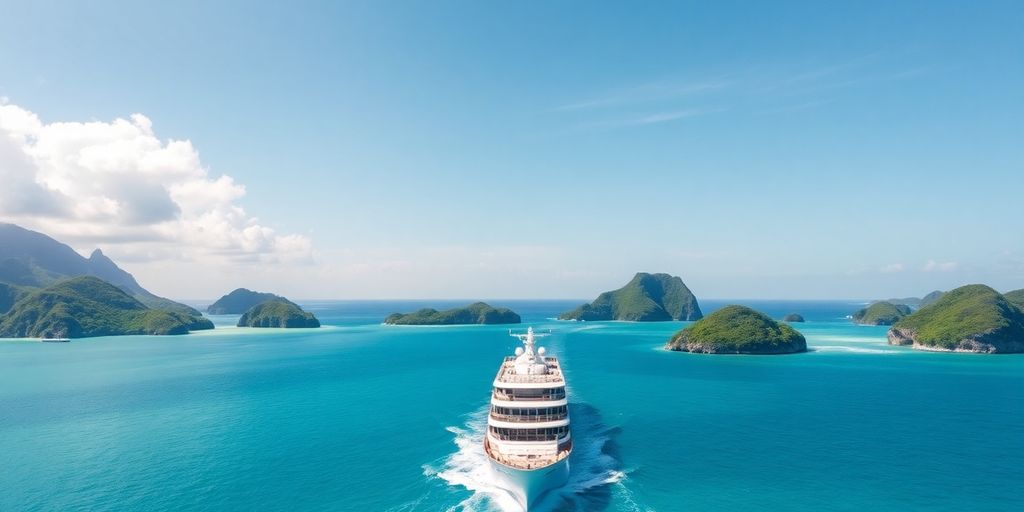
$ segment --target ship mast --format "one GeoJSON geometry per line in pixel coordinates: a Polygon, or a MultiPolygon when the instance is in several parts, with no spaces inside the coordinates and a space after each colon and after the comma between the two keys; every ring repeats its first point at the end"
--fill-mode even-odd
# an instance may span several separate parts
{"type": "Polygon", "coordinates": [[[540,337],[545,335],[535,335],[532,327],[528,327],[526,334],[509,332],[510,336],[518,338],[523,342],[524,346],[516,349],[515,370],[517,374],[543,374],[547,372],[547,366],[544,359],[545,348],[539,346],[536,351],[534,350],[535,342],[535,338],[540,337]]]}

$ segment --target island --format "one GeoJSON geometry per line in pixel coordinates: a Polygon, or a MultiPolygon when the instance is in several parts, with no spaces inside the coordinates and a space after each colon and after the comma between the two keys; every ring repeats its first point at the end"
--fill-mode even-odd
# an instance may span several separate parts
{"type": "Polygon", "coordinates": [[[934,303],[943,296],[945,292],[937,290],[927,294],[920,300],[919,307],[922,308],[930,305],[934,303]]]}
{"type": "Polygon", "coordinates": [[[27,293],[24,288],[6,283],[0,282],[0,316],[11,309],[16,302],[27,293]]]}
{"type": "Polygon", "coordinates": [[[484,302],[477,302],[464,307],[440,311],[430,308],[424,308],[411,313],[393,313],[384,319],[384,324],[395,325],[456,325],[479,324],[517,324],[521,322],[520,316],[508,308],[495,308],[484,302]]]}
{"type": "Polygon", "coordinates": [[[594,321],[611,320],[630,321],[664,321],[677,320],[688,321],[699,320],[703,317],[696,298],[679,277],[663,273],[652,274],[642,272],[636,274],[632,280],[620,289],[601,293],[594,301],[559,315],[558,320],[594,321]]]}
{"type": "Polygon", "coordinates": [[[909,306],[882,301],[870,305],[869,307],[860,309],[852,315],[852,320],[856,323],[862,325],[892,325],[912,312],[909,306]]]}
{"type": "Polygon", "coordinates": [[[38,290],[67,278],[87,275],[96,277],[119,288],[149,308],[169,311],[189,316],[200,317],[201,313],[191,307],[156,295],[143,288],[132,275],[119,267],[99,249],[94,250],[88,259],[83,257],[70,247],[44,234],[7,223],[0,223],[0,282],[20,287],[25,291],[38,290]]]}
{"type": "Polygon", "coordinates": [[[294,303],[283,297],[270,293],[264,293],[252,291],[245,288],[238,288],[228,294],[223,296],[212,304],[206,310],[208,314],[243,314],[254,306],[269,301],[277,301],[287,303],[299,307],[294,303]]]}
{"type": "Polygon", "coordinates": [[[286,300],[269,300],[255,305],[244,312],[237,323],[237,327],[276,328],[320,328],[320,321],[311,313],[303,311],[298,305],[286,300]]]}
{"type": "Polygon", "coordinates": [[[904,305],[915,309],[919,309],[935,302],[944,292],[936,290],[931,292],[920,298],[918,297],[892,298],[877,302],[887,302],[896,305],[904,305]]]}
{"type": "Polygon", "coordinates": [[[93,276],[82,276],[64,280],[42,289],[29,292],[23,295],[0,320],[0,337],[23,338],[79,338],[97,336],[130,335],[171,335],[186,334],[192,330],[213,329],[213,324],[208,319],[179,312],[150,308],[120,288],[93,276]]]}
{"type": "Polygon", "coordinates": [[[802,323],[806,321],[803,316],[799,314],[795,313],[790,313],[783,317],[782,321],[790,323],[802,323]]]}
{"type": "Polygon", "coordinates": [[[1024,353],[1024,313],[1001,294],[986,285],[974,284],[958,288],[946,293],[933,304],[902,319],[892,326],[888,333],[888,342],[893,345],[906,345],[920,350],[988,353],[1024,353]]]}
{"type": "Polygon", "coordinates": [[[709,354],[762,354],[767,355],[805,352],[807,349],[805,337],[787,324],[776,322],[766,315],[747,307],[738,305],[730,305],[716,311],[706,317],[679,331],[670,339],[665,348],[669,350],[709,354]]]}
{"type": "Polygon", "coordinates": [[[1019,289],[1003,294],[1006,299],[1023,311],[1024,311],[1024,289],[1019,289]]]}

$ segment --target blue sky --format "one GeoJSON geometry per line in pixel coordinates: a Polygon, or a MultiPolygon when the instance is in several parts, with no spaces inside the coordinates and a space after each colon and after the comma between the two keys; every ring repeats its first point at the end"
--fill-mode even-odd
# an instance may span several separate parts
{"type": "Polygon", "coordinates": [[[1003,290],[1024,287],[1024,233],[1020,207],[1024,184],[1024,6],[1018,2],[695,2],[598,4],[593,2],[466,2],[334,2],[255,6],[248,2],[179,2],[150,6],[121,2],[21,2],[6,4],[0,22],[0,97],[47,123],[112,121],[140,113],[150,121],[157,140],[189,140],[211,182],[225,174],[246,192],[223,200],[246,211],[235,230],[254,224],[303,241],[209,248],[211,241],[186,239],[168,218],[155,228],[112,218],[102,221],[0,213],[0,218],[53,232],[83,252],[99,245],[154,290],[178,297],[212,297],[240,285],[314,298],[588,297],[623,283],[639,270],[678,273],[700,296],[720,298],[866,298],[915,294],[981,281],[1003,290]],[[307,251],[309,257],[275,258],[278,246],[307,251]]]}

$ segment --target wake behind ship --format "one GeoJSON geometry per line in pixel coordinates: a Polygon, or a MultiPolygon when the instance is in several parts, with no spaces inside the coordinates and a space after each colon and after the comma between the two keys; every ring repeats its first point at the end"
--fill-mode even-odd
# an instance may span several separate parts
{"type": "Polygon", "coordinates": [[[565,485],[569,476],[569,456],[572,446],[564,378],[557,357],[545,357],[545,350],[542,346],[534,350],[535,336],[531,326],[525,334],[511,334],[523,341],[524,347],[516,348],[515,355],[504,359],[494,380],[488,426],[484,447],[494,473],[503,488],[511,494],[526,511],[536,504],[549,490],[565,485]]]}

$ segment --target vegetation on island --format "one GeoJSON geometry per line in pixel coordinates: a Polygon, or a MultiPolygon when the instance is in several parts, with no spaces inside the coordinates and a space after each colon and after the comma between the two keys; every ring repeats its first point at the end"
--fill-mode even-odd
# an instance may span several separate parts
{"type": "Polygon", "coordinates": [[[10,310],[17,301],[27,293],[25,288],[10,284],[0,282],[0,316],[10,310]]]}
{"type": "Polygon", "coordinates": [[[880,302],[886,302],[897,305],[904,305],[915,309],[919,309],[927,306],[935,302],[938,298],[942,296],[944,292],[936,290],[929,293],[923,297],[890,298],[880,302]]]}
{"type": "Polygon", "coordinates": [[[806,321],[803,316],[799,314],[795,313],[790,313],[783,317],[782,321],[790,323],[802,323],[806,321]]]}
{"type": "Polygon", "coordinates": [[[452,325],[475,324],[517,324],[522,322],[520,316],[508,308],[495,308],[483,302],[477,302],[464,307],[440,311],[430,308],[424,308],[411,313],[393,313],[384,319],[384,324],[399,325],[452,325]]]}
{"type": "Polygon", "coordinates": [[[1021,289],[1012,291],[1003,294],[1006,299],[1023,311],[1024,311],[1024,289],[1021,289]]]}
{"type": "Polygon", "coordinates": [[[210,314],[243,314],[254,306],[269,301],[275,301],[287,303],[299,307],[295,303],[283,297],[270,293],[264,293],[252,291],[245,288],[238,288],[228,294],[223,296],[208,307],[206,311],[210,314]]]}
{"type": "Polygon", "coordinates": [[[636,274],[632,280],[620,289],[602,293],[594,301],[559,315],[560,320],[599,321],[604,320],[639,321],[697,320],[703,317],[696,298],[679,277],[661,273],[652,274],[640,272],[636,274]]]}
{"type": "Polygon", "coordinates": [[[922,308],[930,305],[934,303],[943,296],[945,292],[937,290],[931,292],[923,297],[919,303],[919,307],[922,308]]]}
{"type": "Polygon", "coordinates": [[[133,276],[119,267],[98,249],[85,259],[70,247],[44,234],[7,223],[0,223],[0,282],[18,286],[25,290],[34,290],[44,288],[64,279],[80,276],[94,276],[119,288],[149,308],[165,310],[191,316],[201,316],[200,312],[190,307],[153,294],[142,287],[133,276]]]}
{"type": "Polygon", "coordinates": [[[747,307],[738,305],[730,305],[716,311],[706,317],[679,331],[670,339],[666,346],[668,350],[713,354],[782,354],[802,352],[807,350],[805,337],[787,324],[776,322],[766,315],[747,307]]]}
{"type": "Polygon", "coordinates": [[[300,307],[290,301],[282,300],[269,300],[255,305],[244,312],[237,323],[237,327],[280,328],[320,328],[320,321],[311,313],[303,311],[300,307]]]}
{"type": "Polygon", "coordinates": [[[916,349],[994,353],[1007,353],[1024,352],[1024,312],[1004,296],[988,286],[975,284],[961,287],[946,293],[934,303],[897,322],[888,332],[889,343],[895,345],[909,345],[916,349]]]}
{"type": "Polygon", "coordinates": [[[872,304],[866,308],[862,308],[853,314],[852,318],[855,323],[863,325],[892,325],[901,319],[912,313],[910,307],[902,304],[893,304],[885,301],[872,304]]]}
{"type": "Polygon", "coordinates": [[[185,334],[192,330],[213,329],[213,324],[207,319],[178,312],[150,308],[120,288],[93,276],[81,276],[57,282],[43,289],[29,292],[23,295],[0,320],[0,337],[75,338],[98,336],[147,334],[158,335],[185,334]]]}

